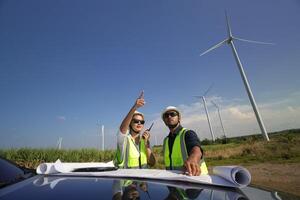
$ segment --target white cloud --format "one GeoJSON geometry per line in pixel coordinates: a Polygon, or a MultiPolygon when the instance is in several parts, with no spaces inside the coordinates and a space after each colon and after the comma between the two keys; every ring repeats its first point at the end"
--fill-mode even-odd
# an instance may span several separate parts
{"type": "Polygon", "coordinates": [[[295,114],[300,112],[300,107],[288,106],[287,109],[289,112],[295,114]]]}
{"type": "Polygon", "coordinates": [[[249,112],[244,112],[239,109],[239,107],[230,107],[232,108],[228,108],[227,111],[231,116],[232,114],[232,117],[238,120],[243,120],[252,119],[254,117],[253,113],[249,112]]]}
{"type": "Polygon", "coordinates": [[[64,116],[57,116],[56,118],[59,122],[63,122],[66,121],[66,117],[64,116]]]}
{"type": "MultiPolygon", "coordinates": [[[[219,106],[222,119],[227,135],[232,137],[257,133],[261,133],[258,125],[251,105],[244,101],[234,99],[231,101],[228,99],[223,99],[219,97],[213,97],[211,98],[207,98],[207,106],[208,108],[212,126],[215,137],[221,137],[223,133],[216,108],[209,102],[212,98],[219,106]]],[[[259,110],[265,125],[268,132],[300,127],[300,106],[299,102],[300,96],[297,94],[292,94],[284,98],[264,103],[258,104],[259,110]]],[[[201,139],[206,138],[211,138],[207,120],[203,104],[199,102],[186,105],[188,104],[182,104],[177,107],[182,111],[182,125],[190,129],[195,130],[201,139]]],[[[159,115],[154,114],[151,116],[159,116],[153,119],[156,125],[153,129],[153,134],[157,136],[158,140],[161,145],[163,139],[168,132],[159,115]]]]}

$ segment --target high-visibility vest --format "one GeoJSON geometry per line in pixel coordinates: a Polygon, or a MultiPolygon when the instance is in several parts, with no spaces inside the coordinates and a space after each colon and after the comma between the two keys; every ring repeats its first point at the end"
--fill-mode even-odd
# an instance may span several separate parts
{"type": "MultiPolygon", "coordinates": [[[[169,139],[167,136],[164,140],[163,147],[164,157],[164,161],[166,169],[177,170],[182,170],[184,167],[184,161],[188,159],[188,154],[185,142],[185,135],[188,129],[182,128],[178,134],[176,135],[172,149],[172,153],[173,154],[169,155],[169,139]]],[[[201,175],[208,174],[208,172],[206,164],[203,158],[203,156],[199,164],[201,172],[201,175]]]]}
{"type": "Polygon", "coordinates": [[[120,168],[147,168],[147,157],[145,145],[145,141],[144,139],[140,139],[139,146],[136,145],[134,140],[129,133],[126,137],[125,135],[125,140],[123,144],[123,151],[121,151],[118,146],[117,149],[116,156],[114,161],[115,165],[119,167],[120,168]]]}

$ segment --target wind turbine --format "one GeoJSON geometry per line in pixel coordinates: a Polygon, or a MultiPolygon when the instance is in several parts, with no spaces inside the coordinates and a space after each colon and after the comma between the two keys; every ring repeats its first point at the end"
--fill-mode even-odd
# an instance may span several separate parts
{"type": "Polygon", "coordinates": [[[213,141],[215,141],[215,138],[211,124],[208,110],[206,105],[206,101],[205,96],[209,91],[212,87],[212,84],[202,96],[195,96],[193,97],[200,98],[204,101],[203,102],[204,106],[208,122],[210,131],[212,138],[213,141]]]}
{"type": "Polygon", "coordinates": [[[62,144],[62,137],[59,137],[58,141],[57,142],[57,149],[59,149],[60,151],[62,144]]]}
{"type": "Polygon", "coordinates": [[[159,145],[157,143],[157,137],[158,136],[154,135],[155,141],[155,146],[159,145]]]}
{"type": "Polygon", "coordinates": [[[99,120],[96,124],[97,125],[97,134],[98,132],[99,129],[99,134],[100,138],[98,139],[100,139],[99,142],[99,150],[101,150],[101,142],[102,144],[102,149],[103,151],[104,143],[104,126],[102,125],[101,124],[99,120]],[[101,133],[100,130],[100,126],[101,128],[101,133]],[[98,130],[98,126],[99,128],[98,130]],[[102,137],[101,135],[102,133],[102,137]]]}
{"type": "Polygon", "coordinates": [[[225,139],[226,139],[226,135],[222,120],[219,107],[214,101],[211,101],[212,103],[217,109],[220,121],[222,129],[225,139]]]}
{"type": "Polygon", "coordinates": [[[262,133],[266,140],[269,141],[269,138],[262,119],[261,117],[258,109],[253,95],[249,84],[247,78],[240,60],[234,44],[234,40],[237,40],[251,43],[262,44],[272,44],[274,43],[269,43],[256,41],[244,39],[233,36],[227,15],[227,13],[225,13],[226,17],[227,25],[228,38],[219,43],[202,53],[200,56],[202,56],[207,53],[227,43],[231,46],[233,53],[234,56],[242,78],[244,84],[249,98],[256,117],[258,123],[262,133]]]}
{"type": "Polygon", "coordinates": [[[104,143],[104,125],[102,125],[102,150],[103,152],[105,148],[104,143]]]}

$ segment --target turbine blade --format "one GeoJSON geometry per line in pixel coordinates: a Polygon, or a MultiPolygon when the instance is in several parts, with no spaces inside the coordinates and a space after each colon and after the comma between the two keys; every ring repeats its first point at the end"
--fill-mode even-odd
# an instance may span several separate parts
{"type": "Polygon", "coordinates": [[[207,53],[219,47],[224,44],[229,40],[227,39],[226,39],[221,42],[215,45],[201,54],[199,55],[202,56],[207,53]]]}
{"type": "Polygon", "coordinates": [[[206,95],[212,88],[214,84],[211,84],[210,86],[206,91],[203,96],[207,96],[206,95]]]}
{"type": "Polygon", "coordinates": [[[202,96],[194,96],[192,97],[198,98],[202,98],[202,96]]]}
{"type": "Polygon", "coordinates": [[[212,100],[211,99],[211,103],[216,107],[219,108],[217,104],[212,100]]]}
{"type": "Polygon", "coordinates": [[[226,20],[227,24],[227,28],[228,36],[231,37],[232,37],[232,33],[229,20],[226,9],[225,12],[226,20]]]}
{"type": "Polygon", "coordinates": [[[275,45],[275,43],[271,43],[258,41],[243,39],[244,38],[233,37],[233,39],[246,42],[260,44],[271,45],[275,45]]]}

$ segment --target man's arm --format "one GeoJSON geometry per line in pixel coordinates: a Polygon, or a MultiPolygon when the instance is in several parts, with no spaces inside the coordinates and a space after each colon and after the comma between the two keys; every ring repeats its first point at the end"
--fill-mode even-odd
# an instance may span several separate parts
{"type": "Polygon", "coordinates": [[[130,123],[135,111],[140,107],[144,106],[145,102],[144,97],[144,92],[143,90],[133,106],[132,107],[126,116],[123,120],[120,126],[120,130],[122,134],[125,134],[129,128],[130,123]]]}
{"type": "Polygon", "coordinates": [[[190,175],[192,175],[197,176],[201,174],[200,168],[199,164],[203,154],[203,152],[201,148],[200,141],[197,135],[194,131],[190,130],[188,130],[185,135],[185,141],[187,149],[188,154],[188,158],[185,162],[184,164],[186,171],[190,175]]]}
{"type": "Polygon", "coordinates": [[[199,164],[202,154],[200,148],[198,146],[194,146],[191,151],[189,156],[188,157],[188,158],[184,163],[185,168],[187,173],[190,175],[194,176],[198,176],[202,173],[201,172],[199,164]]]}

